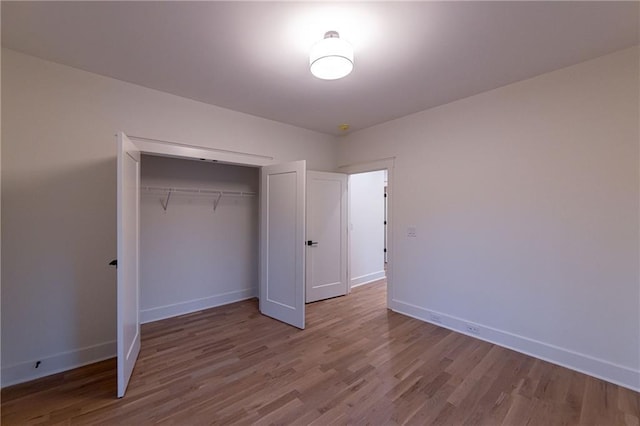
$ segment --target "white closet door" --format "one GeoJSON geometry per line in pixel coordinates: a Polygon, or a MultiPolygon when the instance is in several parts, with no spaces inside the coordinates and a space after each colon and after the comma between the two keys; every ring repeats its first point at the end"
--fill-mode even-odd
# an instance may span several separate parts
{"type": "Polygon", "coordinates": [[[307,236],[306,259],[306,302],[312,302],[347,294],[347,174],[308,171],[307,176],[307,217],[306,232],[307,236]]]}
{"type": "Polygon", "coordinates": [[[139,291],[139,202],[140,172],[140,152],[122,131],[118,136],[117,179],[117,255],[118,261],[117,268],[117,380],[118,384],[117,397],[123,397],[125,392],[140,350],[139,291]]]}
{"type": "Polygon", "coordinates": [[[261,313],[301,329],[305,328],[305,244],[305,195],[306,161],[299,161],[288,163],[261,167],[261,215],[260,280],[260,293],[259,304],[261,313]]]}

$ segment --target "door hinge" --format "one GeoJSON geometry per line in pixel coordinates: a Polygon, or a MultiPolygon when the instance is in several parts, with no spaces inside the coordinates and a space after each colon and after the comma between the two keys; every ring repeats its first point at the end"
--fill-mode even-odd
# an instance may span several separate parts
{"type": "Polygon", "coordinates": [[[384,253],[387,253],[387,249],[385,247],[384,249],[384,253]]]}
{"type": "Polygon", "coordinates": [[[384,225],[387,225],[387,221],[384,221],[384,225]]]}

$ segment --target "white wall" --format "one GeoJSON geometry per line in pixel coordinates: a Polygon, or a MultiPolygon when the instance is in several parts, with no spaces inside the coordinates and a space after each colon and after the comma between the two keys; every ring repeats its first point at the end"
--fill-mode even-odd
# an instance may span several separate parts
{"type": "Polygon", "coordinates": [[[258,283],[258,168],[236,166],[144,155],[141,164],[141,186],[146,187],[171,187],[193,189],[213,189],[231,191],[255,192],[255,197],[222,196],[214,212],[213,205],[217,195],[195,195],[176,192],[171,195],[165,211],[161,202],[166,202],[166,193],[154,190],[141,192],[140,235],[141,242],[140,265],[141,294],[140,298],[141,320],[147,322],[208,308],[256,296],[258,283]]]}
{"type": "MultiPolygon", "coordinates": [[[[395,156],[394,189],[394,263],[393,309],[462,330],[467,323],[479,324],[480,336],[633,387],[640,388],[640,292],[638,286],[638,119],[639,90],[638,49],[630,49],[367,129],[340,139],[340,165],[395,156]],[[416,226],[417,238],[406,238],[406,227],[416,226]]],[[[2,307],[2,385],[16,382],[113,355],[115,334],[115,270],[106,264],[116,256],[115,227],[115,132],[120,130],[139,136],[272,156],[281,161],[306,159],[311,170],[334,170],[336,163],[334,138],[69,68],[2,49],[2,206],[2,307]],[[36,360],[44,360],[38,372],[32,368],[36,360]]]]}
{"type": "Polygon", "coordinates": [[[121,130],[131,135],[270,156],[282,161],[307,159],[309,169],[334,170],[336,156],[335,139],[329,136],[212,106],[45,61],[9,50],[2,49],[2,280],[1,333],[3,386],[114,355],[115,351],[115,269],[107,264],[116,257],[115,133],[121,130]],[[36,360],[43,360],[38,371],[33,368],[36,360]]]}
{"type": "Polygon", "coordinates": [[[639,187],[639,85],[638,48],[632,48],[347,135],[340,147],[339,163],[343,165],[396,156],[392,187],[394,220],[392,309],[464,331],[469,323],[479,328],[479,336],[640,390],[639,187]],[[417,238],[407,238],[407,227],[416,227],[417,238]]]}
{"type": "Polygon", "coordinates": [[[386,182],[386,170],[349,175],[349,195],[350,245],[349,249],[350,261],[350,283],[351,287],[369,283],[384,277],[384,189],[386,182]]]}

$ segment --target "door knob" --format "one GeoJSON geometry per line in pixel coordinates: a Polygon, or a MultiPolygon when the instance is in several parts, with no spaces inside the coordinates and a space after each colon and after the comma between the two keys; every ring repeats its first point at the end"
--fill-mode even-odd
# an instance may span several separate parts
{"type": "Polygon", "coordinates": [[[314,246],[312,247],[318,246],[318,242],[316,241],[308,240],[307,242],[307,246],[314,246]]]}

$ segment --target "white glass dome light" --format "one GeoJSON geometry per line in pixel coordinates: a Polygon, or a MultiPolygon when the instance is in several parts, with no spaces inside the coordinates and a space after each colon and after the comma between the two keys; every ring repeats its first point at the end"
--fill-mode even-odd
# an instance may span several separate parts
{"type": "Polygon", "coordinates": [[[311,72],[315,77],[326,80],[333,80],[342,78],[348,75],[353,70],[353,49],[350,43],[340,38],[337,31],[329,31],[325,33],[324,39],[314,44],[310,52],[310,68],[311,72]]]}

